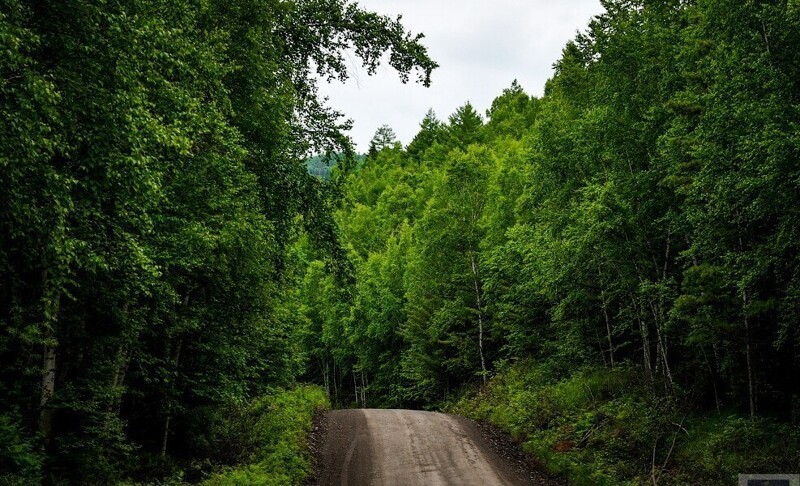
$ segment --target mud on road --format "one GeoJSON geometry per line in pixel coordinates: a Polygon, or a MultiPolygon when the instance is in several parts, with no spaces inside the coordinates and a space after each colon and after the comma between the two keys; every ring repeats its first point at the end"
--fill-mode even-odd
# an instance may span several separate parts
{"type": "Polygon", "coordinates": [[[520,460],[519,451],[503,451],[511,444],[498,444],[498,440],[489,441],[477,424],[464,418],[445,414],[421,411],[356,409],[331,411],[323,420],[322,440],[317,439],[317,476],[313,484],[321,486],[435,486],[502,485],[556,485],[561,483],[534,469],[531,462],[520,460]]]}

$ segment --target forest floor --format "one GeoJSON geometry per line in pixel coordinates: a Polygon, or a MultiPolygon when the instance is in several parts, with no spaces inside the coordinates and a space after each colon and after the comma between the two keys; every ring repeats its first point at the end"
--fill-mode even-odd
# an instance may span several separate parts
{"type": "Polygon", "coordinates": [[[310,483],[321,486],[408,485],[558,485],[565,483],[548,476],[504,434],[490,425],[478,423],[458,416],[423,411],[355,409],[333,411],[317,419],[309,442],[316,459],[316,476],[310,483]]]}

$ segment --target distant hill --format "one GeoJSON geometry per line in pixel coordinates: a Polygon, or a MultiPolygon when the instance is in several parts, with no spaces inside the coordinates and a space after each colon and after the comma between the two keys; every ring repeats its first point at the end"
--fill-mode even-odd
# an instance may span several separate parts
{"type": "MultiPolygon", "coordinates": [[[[338,155],[334,155],[330,157],[326,157],[325,155],[317,155],[306,160],[306,164],[309,174],[320,178],[324,180],[330,180],[332,170],[336,165],[338,161],[338,155]]],[[[357,165],[360,165],[366,157],[365,155],[356,155],[356,161],[357,165]]]]}

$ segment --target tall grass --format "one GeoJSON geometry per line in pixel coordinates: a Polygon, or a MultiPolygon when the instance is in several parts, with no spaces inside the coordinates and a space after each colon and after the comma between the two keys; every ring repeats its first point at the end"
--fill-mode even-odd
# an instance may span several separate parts
{"type": "Polygon", "coordinates": [[[448,407],[449,411],[492,423],[507,431],[548,469],[579,485],[658,484],[734,484],[738,473],[800,472],[800,435],[796,426],[764,419],[752,420],[733,413],[702,414],[692,411],[685,402],[663,395],[637,369],[621,367],[613,370],[588,368],[561,379],[545,366],[524,362],[508,367],[481,389],[475,390],[448,407]]]}
{"type": "Polygon", "coordinates": [[[228,469],[209,478],[204,484],[210,486],[252,485],[279,486],[300,485],[312,469],[307,444],[307,437],[311,427],[314,410],[330,408],[330,404],[323,390],[315,386],[304,386],[265,397],[252,405],[247,414],[252,418],[251,424],[252,428],[246,432],[248,436],[254,438],[253,451],[245,465],[228,469]]]}

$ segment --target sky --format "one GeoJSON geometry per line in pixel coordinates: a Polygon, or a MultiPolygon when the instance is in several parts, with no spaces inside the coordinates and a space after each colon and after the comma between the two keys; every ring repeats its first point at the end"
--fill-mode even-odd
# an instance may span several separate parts
{"type": "Polygon", "coordinates": [[[404,145],[408,144],[419,129],[419,123],[431,107],[442,121],[468,101],[482,114],[490,107],[492,101],[516,79],[528,93],[541,97],[547,79],[552,76],[553,63],[559,59],[564,45],[580,30],[584,30],[593,16],[603,12],[599,0],[358,0],[359,5],[366,9],[394,17],[400,14],[407,30],[424,33],[429,55],[441,66],[433,72],[431,88],[425,88],[412,80],[404,86],[392,68],[382,64],[375,76],[369,76],[353,55],[349,58],[351,79],[345,84],[320,82],[320,94],[329,97],[329,105],[345,114],[355,124],[350,134],[360,152],[365,152],[376,129],[383,124],[389,125],[404,145]]]}

